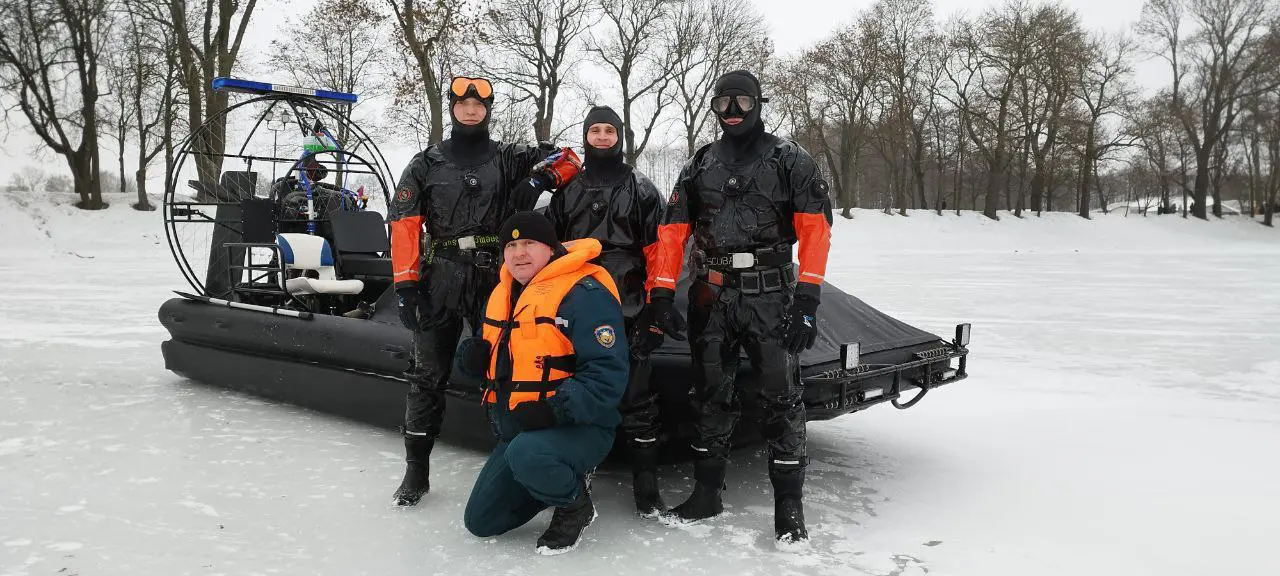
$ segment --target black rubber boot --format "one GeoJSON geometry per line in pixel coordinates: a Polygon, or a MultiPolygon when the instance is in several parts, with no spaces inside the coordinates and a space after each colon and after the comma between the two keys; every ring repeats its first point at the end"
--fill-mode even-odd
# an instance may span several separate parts
{"type": "Polygon", "coordinates": [[[695,484],[692,493],[686,501],[660,516],[664,523],[675,525],[695,523],[719,515],[724,511],[721,499],[727,461],[713,457],[696,460],[694,467],[695,484]]]}
{"type": "Polygon", "coordinates": [[[576,499],[568,505],[554,509],[550,525],[537,541],[537,553],[541,555],[556,555],[568,552],[577,547],[584,531],[597,517],[597,512],[591,500],[589,486],[585,479],[580,480],[579,493],[576,499]]]}
{"type": "Polygon", "coordinates": [[[667,509],[660,495],[657,473],[659,458],[659,452],[657,441],[643,444],[632,444],[631,455],[633,482],[633,494],[638,514],[644,518],[656,518],[667,509]]]}
{"type": "Polygon", "coordinates": [[[769,476],[774,489],[775,503],[775,532],[777,543],[784,545],[793,545],[807,542],[809,537],[805,526],[802,503],[802,495],[805,476],[805,468],[803,464],[775,464],[770,461],[769,476]]]}
{"type": "Polygon", "coordinates": [[[412,506],[417,504],[430,489],[429,476],[429,456],[434,444],[434,438],[405,433],[404,437],[406,452],[406,461],[407,465],[404,479],[393,496],[394,504],[398,506],[412,506]]]}

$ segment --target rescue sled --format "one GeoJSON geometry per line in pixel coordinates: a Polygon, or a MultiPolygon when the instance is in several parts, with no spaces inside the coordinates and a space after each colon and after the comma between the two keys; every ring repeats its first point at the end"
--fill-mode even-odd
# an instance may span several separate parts
{"type": "MultiPolygon", "coordinates": [[[[399,322],[392,282],[385,208],[392,175],[373,143],[355,125],[345,125],[337,109],[317,93],[256,83],[229,84],[257,97],[229,108],[225,113],[288,109],[298,122],[286,128],[305,137],[331,140],[308,146],[296,157],[275,150],[269,155],[251,151],[260,119],[236,153],[208,149],[203,126],[182,144],[177,168],[170,174],[164,203],[166,230],[172,251],[191,288],[160,306],[159,318],[172,337],[161,345],[167,369],[196,382],[239,390],[392,429],[402,423],[411,349],[411,335],[399,322]],[[183,187],[185,160],[200,157],[206,166],[215,157],[234,166],[213,183],[207,169],[183,187]],[[338,126],[357,146],[344,146],[325,126],[338,126]],[[284,165],[266,187],[255,184],[267,170],[275,170],[284,165]],[[363,175],[364,193],[350,188],[363,175]]],[[[831,285],[824,284],[817,345],[799,355],[808,420],[826,420],[886,403],[902,410],[920,402],[929,391],[965,378],[970,325],[959,324],[952,338],[943,338],[895,319],[831,285]]],[[[688,393],[694,377],[687,342],[669,339],[653,355],[653,384],[659,395],[666,446],[683,447],[692,436],[695,412],[688,393]]],[[[445,433],[489,438],[480,405],[481,382],[468,380],[454,371],[445,433]]],[[[760,437],[755,378],[744,356],[738,380],[743,413],[734,442],[747,443],[760,437]]],[[[685,309],[689,266],[677,290],[679,310],[685,309]]]]}

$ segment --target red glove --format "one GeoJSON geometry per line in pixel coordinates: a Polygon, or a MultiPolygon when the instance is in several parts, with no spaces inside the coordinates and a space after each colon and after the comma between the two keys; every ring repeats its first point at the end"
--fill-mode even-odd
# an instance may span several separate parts
{"type": "Polygon", "coordinates": [[[571,148],[565,147],[556,151],[533,167],[532,173],[544,175],[551,183],[554,188],[560,188],[573,179],[580,172],[582,165],[581,160],[571,148]]]}

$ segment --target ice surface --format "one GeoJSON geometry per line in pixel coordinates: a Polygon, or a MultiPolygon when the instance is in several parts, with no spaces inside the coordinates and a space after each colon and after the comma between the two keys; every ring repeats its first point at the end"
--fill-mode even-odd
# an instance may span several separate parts
{"type": "MultiPolygon", "coordinates": [[[[1280,574],[1274,539],[1280,532],[1280,357],[1280,233],[1248,222],[1105,216],[1088,222],[1066,214],[993,222],[976,215],[891,217],[861,210],[851,222],[837,217],[830,280],[903,321],[945,335],[961,321],[973,322],[971,379],[936,392],[905,413],[886,407],[810,426],[810,469],[805,510],[813,540],[807,550],[779,551],[772,541],[772,508],[763,455],[757,448],[734,453],[724,516],[703,525],[675,529],[633,517],[628,472],[606,469],[594,478],[599,515],[578,551],[551,559],[533,554],[549,513],[501,538],[474,539],[462,528],[462,508],[485,454],[444,442],[435,448],[431,492],[417,508],[397,510],[388,503],[402,471],[401,440],[395,433],[186,381],[163,369],[156,309],[173,289],[186,289],[167,252],[158,213],[134,213],[122,202],[100,214],[27,201],[0,214],[0,574],[615,574],[865,574],[886,575],[1280,574]]],[[[688,493],[691,469],[663,468],[664,498],[674,505],[688,493]]]]}

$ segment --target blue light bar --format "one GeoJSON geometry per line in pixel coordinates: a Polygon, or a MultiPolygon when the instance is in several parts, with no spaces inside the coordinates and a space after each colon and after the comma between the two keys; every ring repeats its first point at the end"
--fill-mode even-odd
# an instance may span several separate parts
{"type": "Polygon", "coordinates": [[[212,82],[212,90],[256,94],[287,94],[346,103],[357,103],[357,95],[353,94],[319,89],[306,88],[225,77],[217,77],[212,82]]]}

